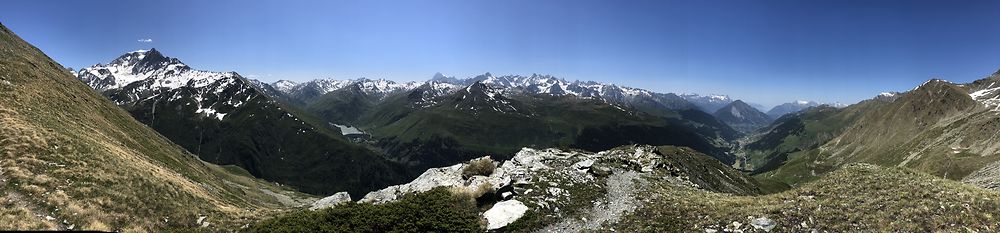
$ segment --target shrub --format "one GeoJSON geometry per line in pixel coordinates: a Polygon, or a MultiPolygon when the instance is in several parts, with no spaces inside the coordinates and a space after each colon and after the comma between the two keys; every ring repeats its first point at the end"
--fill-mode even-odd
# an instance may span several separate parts
{"type": "Polygon", "coordinates": [[[488,158],[483,158],[470,161],[468,165],[463,169],[462,174],[463,178],[468,178],[477,175],[487,176],[491,175],[494,171],[496,167],[493,162],[493,160],[487,157],[488,158]]]}
{"type": "Polygon", "coordinates": [[[247,229],[247,232],[478,232],[482,231],[481,222],[474,201],[454,194],[446,188],[436,188],[423,193],[406,195],[398,201],[377,205],[366,203],[349,203],[317,211],[304,210],[288,214],[261,222],[247,229]]]}

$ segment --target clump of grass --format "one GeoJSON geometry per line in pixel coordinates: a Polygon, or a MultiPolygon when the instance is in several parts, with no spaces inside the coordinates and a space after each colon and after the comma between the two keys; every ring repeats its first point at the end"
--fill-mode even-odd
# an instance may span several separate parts
{"type": "Polygon", "coordinates": [[[489,176],[495,171],[496,167],[493,160],[488,157],[484,158],[473,160],[463,169],[462,174],[463,178],[467,178],[478,175],[485,176],[489,176]]]}
{"type": "Polygon", "coordinates": [[[461,187],[454,187],[450,189],[453,194],[457,196],[462,197],[466,199],[475,199],[481,197],[485,194],[494,192],[493,188],[491,183],[485,182],[476,187],[471,188],[461,187]]]}

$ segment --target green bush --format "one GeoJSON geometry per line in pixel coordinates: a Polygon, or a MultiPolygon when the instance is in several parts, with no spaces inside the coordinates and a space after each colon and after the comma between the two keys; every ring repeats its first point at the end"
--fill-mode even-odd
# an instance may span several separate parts
{"type": "Polygon", "coordinates": [[[349,203],[317,211],[300,211],[291,213],[261,222],[247,229],[247,232],[478,232],[482,231],[480,218],[473,200],[454,195],[447,188],[437,188],[427,192],[407,195],[397,201],[379,205],[364,203],[349,203]]]}
{"type": "Polygon", "coordinates": [[[481,158],[483,159],[478,159],[470,161],[469,165],[464,168],[462,172],[463,178],[468,178],[477,175],[487,176],[491,175],[494,171],[496,167],[494,164],[492,159],[488,158],[481,158]]]}

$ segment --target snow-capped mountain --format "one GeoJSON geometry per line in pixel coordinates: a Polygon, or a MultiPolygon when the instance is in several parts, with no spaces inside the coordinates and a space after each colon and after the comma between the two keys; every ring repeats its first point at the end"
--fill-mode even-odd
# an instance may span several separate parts
{"type": "Polygon", "coordinates": [[[478,82],[505,90],[504,93],[518,93],[560,95],[572,95],[584,98],[595,98],[610,102],[631,105],[642,108],[646,107],[676,109],[689,109],[694,107],[691,103],[672,93],[658,93],[642,89],[588,81],[575,81],[571,82],[548,75],[533,74],[529,76],[511,75],[497,77],[489,73],[465,80],[465,83],[478,82]]]}
{"type": "Polygon", "coordinates": [[[280,80],[271,84],[272,87],[282,92],[292,92],[294,88],[298,85],[298,83],[293,81],[287,80],[280,80]]]}
{"type": "MultiPolygon", "coordinates": [[[[296,116],[294,108],[274,100],[273,94],[293,90],[301,84],[286,81],[266,85],[246,79],[234,72],[218,72],[195,70],[175,58],[166,57],[154,48],[126,53],[107,64],[99,64],[79,70],[76,74],[78,78],[103,94],[129,112],[138,120],[206,161],[218,164],[230,164],[242,167],[257,177],[294,186],[305,192],[318,193],[347,190],[358,193],[393,182],[403,176],[393,164],[365,148],[349,142],[325,123],[316,123],[309,119],[296,116]],[[349,178],[327,181],[323,178],[332,176],[349,178]],[[360,166],[371,168],[352,169],[360,166]],[[383,177],[387,170],[389,176],[383,177]]],[[[326,87],[338,84],[319,81],[302,86],[306,87],[326,87]]]]}
{"type": "Polygon", "coordinates": [[[512,104],[510,100],[502,95],[499,90],[497,90],[490,86],[480,82],[476,82],[463,89],[459,90],[455,95],[456,104],[454,107],[457,109],[466,109],[472,111],[474,115],[483,110],[499,112],[501,113],[515,112],[519,110],[512,104]]]}
{"type": "Polygon", "coordinates": [[[351,85],[355,85],[359,87],[364,93],[371,95],[384,95],[397,92],[411,90],[423,84],[425,82],[412,82],[398,83],[394,81],[383,79],[375,79],[375,80],[364,78],[356,80],[351,81],[351,85]]]}
{"type": "MultiPolygon", "coordinates": [[[[383,97],[390,93],[411,90],[426,83],[424,82],[412,82],[398,83],[394,81],[383,79],[374,79],[361,78],[350,80],[324,79],[316,79],[305,82],[299,83],[287,80],[280,80],[267,85],[286,97],[296,101],[301,101],[304,103],[309,103],[315,100],[322,95],[351,86],[355,86],[365,94],[383,97]]],[[[258,81],[258,88],[265,83],[258,81]]]]}
{"type": "Polygon", "coordinates": [[[133,83],[141,83],[148,88],[156,87],[177,88],[182,86],[203,87],[222,79],[232,78],[235,74],[231,72],[213,72],[194,70],[175,58],[167,58],[154,48],[150,50],[140,50],[127,53],[107,64],[99,64],[79,70],[75,74],[86,83],[97,90],[104,91],[117,88],[121,88],[133,83]]]}
{"type": "Polygon", "coordinates": [[[440,82],[432,80],[424,83],[416,88],[407,95],[409,99],[416,107],[429,107],[438,104],[443,97],[444,99],[448,95],[464,87],[456,84],[444,82],[440,82]]]}
{"type": "Polygon", "coordinates": [[[352,83],[351,80],[318,79],[317,79],[301,83],[296,83],[292,81],[284,80],[280,80],[272,84],[275,88],[277,90],[290,96],[295,96],[295,98],[304,99],[310,99],[318,96],[344,87],[352,83]]]}
{"type": "Polygon", "coordinates": [[[681,94],[680,97],[693,104],[703,111],[710,113],[712,113],[725,106],[733,102],[733,101],[729,96],[725,95],[712,94],[708,95],[690,94],[681,94]]]}
{"type": "Polygon", "coordinates": [[[237,99],[226,99],[220,98],[219,94],[226,91],[231,91],[237,94],[247,92],[248,86],[239,86],[245,84],[235,72],[216,72],[195,70],[175,58],[167,58],[154,48],[149,50],[140,50],[127,53],[107,64],[98,64],[82,69],[76,73],[77,77],[95,89],[112,96],[112,100],[121,105],[130,105],[153,96],[160,94],[160,90],[175,90],[183,87],[191,91],[173,94],[169,100],[175,100],[182,96],[188,96],[195,99],[196,113],[201,113],[221,120],[225,115],[226,109],[238,107],[245,101],[253,97],[251,92],[248,96],[237,99]]]}
{"type": "Polygon", "coordinates": [[[588,81],[575,81],[571,82],[548,75],[541,75],[535,74],[528,76],[513,75],[497,76],[487,73],[466,79],[458,79],[437,73],[429,81],[398,83],[383,79],[372,80],[363,78],[354,80],[315,80],[298,84],[291,82],[281,81],[270,84],[274,89],[291,98],[306,103],[314,101],[321,95],[352,85],[357,85],[365,94],[383,97],[389,94],[405,91],[410,91],[429,83],[436,83],[427,88],[435,89],[421,92],[434,93],[438,95],[450,94],[462,89],[455,86],[468,87],[480,82],[506,96],[524,94],[571,95],[583,98],[594,98],[612,103],[630,105],[639,108],[690,109],[696,107],[679,96],[671,93],[658,93],[642,89],[588,81]],[[326,88],[306,88],[311,83],[320,82],[341,84],[350,83],[346,85],[331,85],[326,88]],[[311,90],[312,92],[302,91],[311,90]]]}

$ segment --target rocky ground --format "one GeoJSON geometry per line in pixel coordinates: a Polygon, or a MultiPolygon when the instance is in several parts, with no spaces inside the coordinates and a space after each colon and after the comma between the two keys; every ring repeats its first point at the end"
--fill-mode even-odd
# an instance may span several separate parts
{"type": "Polygon", "coordinates": [[[597,153],[551,149],[523,149],[513,159],[498,165],[492,173],[463,177],[470,164],[462,164],[429,170],[411,183],[395,186],[368,194],[361,202],[383,203],[391,202],[401,195],[442,186],[451,187],[453,191],[476,197],[487,231],[502,232],[843,232],[876,231],[928,232],[943,231],[990,232],[1000,228],[995,215],[1000,209],[1000,196],[997,192],[937,177],[905,168],[887,167],[865,164],[848,165],[817,180],[791,190],[763,196],[753,180],[711,158],[687,148],[676,147],[628,146],[597,153]]]}
{"type": "MultiPolygon", "coordinates": [[[[575,232],[601,230],[610,230],[607,226],[613,224],[642,206],[639,196],[654,182],[733,193],[757,193],[756,186],[749,178],[708,156],[687,148],[642,146],[625,146],[602,152],[568,151],[556,149],[522,149],[514,158],[499,165],[490,173],[466,177],[470,163],[430,169],[410,183],[394,186],[368,194],[358,202],[379,203],[392,202],[407,193],[422,192],[438,187],[451,187],[457,192],[473,195],[480,203],[488,230],[505,231],[575,232]]],[[[311,209],[321,209],[351,200],[345,195],[334,195],[316,202],[311,209]]]]}
{"type": "Polygon", "coordinates": [[[638,191],[643,190],[648,183],[639,172],[632,171],[624,171],[615,169],[612,174],[605,179],[605,188],[607,191],[604,198],[595,200],[594,205],[581,213],[582,217],[578,218],[565,218],[558,222],[547,226],[538,232],[579,232],[587,230],[596,230],[601,228],[602,224],[609,223],[616,223],[625,215],[630,213],[640,207],[636,197],[639,193],[638,191]]]}

